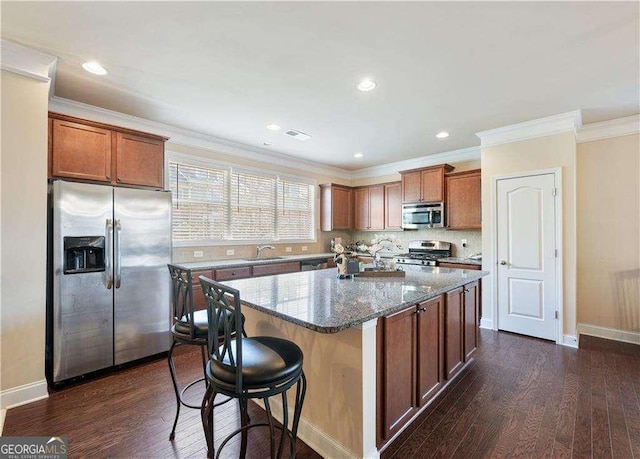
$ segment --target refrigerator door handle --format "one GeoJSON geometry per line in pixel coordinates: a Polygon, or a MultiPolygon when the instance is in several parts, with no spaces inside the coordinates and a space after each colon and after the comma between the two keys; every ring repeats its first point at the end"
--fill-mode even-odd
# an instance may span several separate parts
{"type": "Polygon", "coordinates": [[[105,230],[106,236],[105,259],[105,271],[104,282],[107,289],[111,289],[113,284],[112,256],[113,250],[113,224],[111,219],[106,219],[105,230]]]}
{"type": "Polygon", "coordinates": [[[121,225],[119,219],[115,219],[115,225],[114,250],[114,270],[115,284],[115,288],[120,288],[121,284],[121,254],[120,245],[121,225]]]}

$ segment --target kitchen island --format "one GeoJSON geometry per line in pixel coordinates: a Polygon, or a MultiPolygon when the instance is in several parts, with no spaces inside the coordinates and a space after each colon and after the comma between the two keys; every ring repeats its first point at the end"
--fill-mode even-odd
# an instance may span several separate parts
{"type": "MultiPolygon", "coordinates": [[[[390,422],[391,430],[384,428],[380,411],[384,411],[386,421],[395,408],[386,405],[382,384],[389,384],[389,374],[394,370],[385,366],[385,359],[390,357],[382,344],[394,345],[388,339],[400,329],[396,324],[408,324],[428,308],[421,306],[436,301],[441,307],[426,322],[435,321],[436,338],[443,344],[435,349],[439,382],[437,388],[444,388],[446,377],[443,349],[447,321],[444,303],[452,292],[460,292],[488,273],[480,271],[425,267],[408,268],[405,277],[360,277],[339,280],[334,269],[292,273],[223,282],[240,291],[248,336],[266,335],[282,337],[298,344],[304,352],[304,368],[309,383],[299,430],[299,438],[325,457],[379,457],[379,448],[391,439],[387,434],[398,432],[423,408],[411,393],[410,409],[401,408],[404,418],[390,422]],[[386,318],[395,318],[387,325],[386,318]],[[404,316],[409,320],[395,320],[404,316]]],[[[456,319],[457,329],[454,341],[460,346],[464,339],[462,328],[464,321],[461,308],[456,319]]],[[[410,369],[416,352],[409,355],[394,355],[392,359],[409,362],[410,369]]],[[[410,327],[408,335],[399,341],[410,343],[417,338],[410,327]]],[[[416,384],[400,379],[397,383],[413,388],[416,384]]],[[[274,403],[274,415],[280,417],[281,406],[274,403]]],[[[473,317],[472,333],[477,333],[477,319],[473,317]]]]}

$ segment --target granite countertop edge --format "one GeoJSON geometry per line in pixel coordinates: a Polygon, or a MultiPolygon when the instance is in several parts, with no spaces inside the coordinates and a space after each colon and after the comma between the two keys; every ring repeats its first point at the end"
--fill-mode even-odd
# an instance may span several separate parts
{"type": "Polygon", "coordinates": [[[339,332],[362,324],[371,320],[401,311],[407,308],[436,297],[442,294],[462,286],[480,279],[490,273],[486,271],[470,271],[469,277],[459,280],[439,289],[433,290],[410,301],[391,306],[383,310],[342,323],[324,326],[309,323],[291,316],[277,312],[272,309],[263,307],[254,303],[249,302],[241,298],[241,301],[243,305],[280,319],[320,333],[330,334],[339,332]]]}
{"type": "Polygon", "coordinates": [[[240,259],[233,259],[214,261],[190,262],[174,262],[173,264],[182,268],[197,271],[202,270],[231,268],[260,265],[274,264],[319,259],[331,258],[336,254],[328,252],[326,253],[288,255],[278,256],[278,258],[267,258],[258,260],[240,259]]]}

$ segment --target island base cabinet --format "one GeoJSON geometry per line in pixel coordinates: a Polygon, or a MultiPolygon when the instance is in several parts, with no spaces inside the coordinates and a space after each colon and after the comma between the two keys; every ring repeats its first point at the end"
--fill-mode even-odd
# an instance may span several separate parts
{"type": "Polygon", "coordinates": [[[422,303],[418,305],[417,322],[417,404],[420,408],[436,395],[444,380],[442,366],[444,355],[444,298],[441,296],[422,303]]]}
{"type": "Polygon", "coordinates": [[[479,299],[479,282],[475,281],[464,286],[463,292],[464,296],[464,349],[465,361],[469,360],[476,349],[478,344],[478,325],[479,299]]]}
{"type": "Polygon", "coordinates": [[[439,296],[390,316],[382,318],[378,327],[378,446],[383,444],[401,430],[411,420],[418,410],[436,395],[444,380],[442,372],[444,336],[443,331],[443,316],[444,296],[439,296]]]}
{"type": "Polygon", "coordinates": [[[464,360],[463,351],[463,327],[464,321],[463,312],[464,290],[462,286],[446,293],[445,322],[445,378],[450,379],[462,368],[464,360]]]}
{"type": "Polygon", "coordinates": [[[382,358],[378,360],[381,365],[381,372],[382,402],[380,407],[382,411],[382,424],[379,428],[382,440],[390,438],[401,429],[412,416],[415,410],[415,401],[414,392],[415,382],[416,322],[416,307],[414,306],[391,316],[382,318],[380,332],[378,336],[381,340],[382,350],[382,358]]]}

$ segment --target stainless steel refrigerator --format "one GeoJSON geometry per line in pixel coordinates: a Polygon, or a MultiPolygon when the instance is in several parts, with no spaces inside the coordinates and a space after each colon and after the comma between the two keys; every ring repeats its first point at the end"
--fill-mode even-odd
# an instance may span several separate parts
{"type": "Polygon", "coordinates": [[[78,376],[166,351],[170,345],[170,282],[167,265],[171,260],[171,196],[169,192],[125,188],[60,181],[54,181],[50,188],[49,246],[47,328],[47,372],[50,382],[56,383],[78,376]]]}

